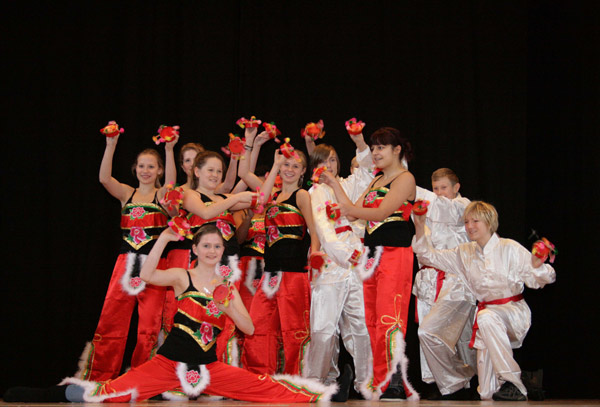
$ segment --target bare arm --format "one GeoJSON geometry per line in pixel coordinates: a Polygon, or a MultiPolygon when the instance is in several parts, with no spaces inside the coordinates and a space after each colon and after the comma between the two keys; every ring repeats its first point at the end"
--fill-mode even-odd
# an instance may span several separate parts
{"type": "Polygon", "coordinates": [[[236,226],[236,237],[239,244],[241,244],[245,241],[251,224],[251,220],[253,216],[253,213],[251,209],[246,210],[241,210],[234,213],[234,219],[236,226]]]}
{"type": "Polygon", "coordinates": [[[311,136],[307,135],[303,138],[305,139],[305,143],[307,150],[309,156],[312,155],[316,145],[314,140],[311,136]]]}
{"type": "Polygon", "coordinates": [[[119,136],[106,138],[106,148],[102,160],[99,173],[99,181],[110,194],[121,202],[123,206],[134,190],[131,186],[118,182],[112,175],[112,162],[119,136]]]}
{"type": "Polygon", "coordinates": [[[311,242],[311,253],[317,253],[320,249],[320,244],[313,217],[311,203],[311,199],[309,194],[307,190],[300,189],[296,195],[297,199],[298,206],[304,217],[308,228],[310,232],[311,242]]]}
{"type": "Polygon", "coordinates": [[[197,192],[193,190],[188,190],[184,191],[183,204],[184,209],[204,219],[211,219],[229,209],[235,210],[237,206],[247,207],[251,204],[252,198],[256,194],[249,191],[231,195],[227,198],[220,201],[211,203],[210,205],[206,205],[202,200],[197,192]]]}
{"type": "Polygon", "coordinates": [[[162,254],[166,246],[169,242],[179,240],[179,236],[168,227],[161,234],[143,263],[139,277],[147,283],[159,286],[170,286],[174,287],[175,292],[181,292],[185,289],[185,285],[187,281],[185,274],[185,270],[180,268],[172,268],[165,270],[156,269],[162,254]]]}
{"type": "Polygon", "coordinates": [[[215,192],[220,193],[230,193],[234,186],[235,180],[237,176],[238,164],[238,160],[232,159],[230,158],[229,164],[224,181],[216,188],[215,192]]]}
{"type": "Polygon", "coordinates": [[[416,187],[414,178],[410,172],[406,171],[395,179],[392,183],[389,191],[384,198],[379,207],[375,208],[364,208],[362,205],[362,200],[358,200],[355,205],[345,208],[350,216],[371,221],[375,221],[379,222],[384,220],[400,207],[410,196],[414,197],[416,187]]]}
{"type": "Polygon", "coordinates": [[[217,306],[220,310],[228,315],[232,319],[236,326],[238,328],[244,333],[248,335],[253,335],[254,331],[254,326],[247,310],[241,300],[240,295],[236,288],[232,284],[231,288],[233,293],[233,298],[228,305],[228,306],[218,303],[217,306]]]}

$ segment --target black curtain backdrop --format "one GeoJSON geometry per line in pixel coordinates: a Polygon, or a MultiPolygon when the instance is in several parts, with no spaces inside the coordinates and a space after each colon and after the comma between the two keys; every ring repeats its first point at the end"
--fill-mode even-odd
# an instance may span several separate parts
{"type": "MultiPolygon", "coordinates": [[[[383,126],[399,127],[411,139],[416,155],[410,167],[420,186],[430,187],[430,173],[440,167],[451,167],[460,176],[463,196],[493,202],[500,214],[499,234],[530,246],[529,234],[532,227],[558,245],[557,282],[539,291],[524,291],[533,313],[533,325],[522,349],[515,352],[523,370],[543,369],[546,394],[553,398],[598,397],[596,236],[599,116],[598,7],[572,2],[504,1],[323,3],[225,1],[164,3],[130,2],[101,3],[79,2],[63,8],[55,4],[2,3],[2,34],[5,96],[2,173],[4,183],[2,297],[2,375],[0,392],[13,385],[50,385],[74,373],[85,342],[92,339],[120,242],[119,205],[98,182],[98,171],[105,143],[98,130],[113,119],[127,130],[119,141],[112,172],[118,180],[136,185],[130,169],[138,151],[154,145],[151,139],[160,124],[181,125],[180,145],[194,141],[216,150],[226,144],[228,132],[243,133],[234,123],[240,117],[253,115],[276,124],[300,148],[299,130],[309,121],[325,120],[326,142],[337,147],[346,174],[353,151],[343,123],[353,115],[367,122],[366,135],[383,126]]],[[[414,383],[420,382],[414,328],[408,335],[414,383]]],[[[270,165],[274,144],[265,147],[261,160],[270,165]]]]}

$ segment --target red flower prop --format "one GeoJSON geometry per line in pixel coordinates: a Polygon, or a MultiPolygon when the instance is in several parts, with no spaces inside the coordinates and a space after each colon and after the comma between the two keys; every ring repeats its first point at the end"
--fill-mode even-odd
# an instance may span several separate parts
{"type": "Polygon", "coordinates": [[[330,220],[335,221],[340,218],[341,214],[340,206],[336,203],[326,204],[326,212],[327,216],[330,220]]]}
{"type": "Polygon", "coordinates": [[[550,263],[553,263],[556,255],[558,252],[554,244],[544,237],[542,239],[535,242],[533,246],[532,253],[537,257],[545,261],[550,256],[550,263]]]}
{"type": "Polygon", "coordinates": [[[257,128],[262,122],[261,120],[257,120],[255,116],[251,116],[250,120],[243,117],[242,117],[236,121],[236,124],[242,128],[257,128]]]}
{"type": "Polygon", "coordinates": [[[320,177],[323,172],[327,170],[327,167],[325,166],[321,166],[323,167],[318,167],[313,170],[313,173],[309,182],[307,182],[309,185],[313,183],[319,183],[320,177]]]}
{"type": "Polygon", "coordinates": [[[282,155],[287,158],[294,158],[296,161],[301,162],[301,160],[299,156],[295,151],[294,147],[289,143],[290,139],[289,138],[285,138],[285,142],[281,145],[279,149],[282,155]]]}
{"type": "Polygon", "coordinates": [[[318,121],[320,122],[315,123],[311,122],[306,124],[305,128],[301,130],[301,135],[304,139],[304,137],[309,136],[313,138],[314,140],[319,139],[324,137],[326,131],[323,131],[324,125],[323,119],[318,121]]]}
{"type": "Polygon", "coordinates": [[[169,227],[176,233],[180,236],[178,240],[184,240],[185,238],[192,239],[193,235],[190,230],[190,225],[185,217],[181,216],[176,216],[171,219],[168,223],[169,227]]]}
{"type": "Polygon", "coordinates": [[[320,271],[325,264],[325,254],[322,252],[314,252],[316,253],[311,253],[309,260],[311,270],[312,269],[318,270],[320,271]]]}
{"type": "Polygon", "coordinates": [[[280,131],[277,127],[274,122],[268,123],[264,122],[263,125],[270,139],[274,139],[277,143],[280,143],[280,140],[276,137],[282,134],[280,131]]]}
{"type": "Polygon", "coordinates": [[[362,252],[357,250],[354,250],[349,259],[349,261],[352,265],[356,266],[358,263],[362,254],[362,252]]]}
{"type": "Polygon", "coordinates": [[[222,304],[226,307],[228,306],[230,301],[234,299],[233,291],[228,284],[221,284],[217,285],[213,291],[213,300],[218,303],[222,304]]]}
{"type": "Polygon", "coordinates": [[[364,122],[360,121],[359,122],[356,118],[352,118],[345,122],[345,126],[347,130],[350,135],[357,135],[362,133],[362,131],[366,124],[364,122]]]}
{"type": "Polygon", "coordinates": [[[176,187],[174,188],[173,184],[166,185],[167,191],[164,196],[160,201],[161,205],[163,205],[168,211],[174,210],[178,210],[183,202],[183,189],[180,187],[176,187]]]}
{"type": "Polygon", "coordinates": [[[163,142],[170,142],[176,138],[179,134],[179,126],[171,126],[161,125],[158,129],[158,135],[154,136],[153,140],[157,146],[158,145],[163,142]]]}
{"type": "Polygon", "coordinates": [[[230,140],[227,146],[221,148],[224,153],[232,159],[237,160],[244,157],[244,149],[245,139],[241,139],[239,136],[229,133],[230,140]]]}
{"type": "Polygon", "coordinates": [[[424,215],[427,213],[430,202],[426,200],[416,200],[414,204],[412,210],[415,215],[420,215],[418,216],[424,215]]]}
{"type": "Polygon", "coordinates": [[[119,135],[123,133],[124,132],[124,128],[119,128],[118,124],[114,121],[109,121],[107,125],[99,131],[105,136],[108,137],[114,137],[119,135]]]}
{"type": "Polygon", "coordinates": [[[264,192],[260,192],[260,188],[257,188],[257,193],[259,193],[259,195],[253,196],[250,206],[254,213],[259,213],[259,214],[264,212],[266,203],[265,202],[265,196],[264,192]]]}
{"type": "Polygon", "coordinates": [[[134,277],[130,279],[130,285],[132,288],[136,288],[140,286],[142,282],[142,279],[139,277],[134,277]]]}

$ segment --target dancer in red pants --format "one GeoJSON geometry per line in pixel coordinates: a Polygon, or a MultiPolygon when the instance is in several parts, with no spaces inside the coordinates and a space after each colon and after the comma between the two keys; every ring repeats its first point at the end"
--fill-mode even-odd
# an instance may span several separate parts
{"type": "Polygon", "coordinates": [[[160,286],[172,285],[177,296],[178,309],[173,329],[155,358],[115,379],[102,382],[90,382],[68,377],[59,385],[48,389],[10,388],[4,396],[5,401],[127,402],[144,400],[181,385],[186,394],[193,397],[203,393],[247,401],[282,403],[328,401],[336,386],[325,386],[313,380],[290,376],[258,375],[217,361],[215,344],[229,316],[244,333],[252,335],[254,326],[237,290],[226,278],[227,274],[219,264],[224,248],[224,241],[219,230],[214,225],[204,225],[195,235],[193,249],[198,258],[197,266],[190,270],[176,268],[157,270],[161,255],[167,243],[179,237],[169,229],[165,230],[158,239],[142,268],[141,278],[148,283],[160,286]],[[228,294],[217,297],[218,290],[222,290],[228,294]]]}

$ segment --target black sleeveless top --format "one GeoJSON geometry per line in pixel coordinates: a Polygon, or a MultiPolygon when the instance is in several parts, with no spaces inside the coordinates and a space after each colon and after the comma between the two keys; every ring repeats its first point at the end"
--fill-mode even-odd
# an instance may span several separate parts
{"type": "Polygon", "coordinates": [[[174,318],[173,328],[160,348],[157,353],[171,360],[195,365],[211,363],[217,361],[216,350],[217,338],[224,328],[227,316],[218,310],[210,294],[199,292],[193,285],[189,271],[186,270],[189,282],[188,288],[177,297],[177,312],[174,318]]]}
{"type": "Polygon", "coordinates": [[[142,254],[148,254],[153,246],[155,241],[163,230],[167,227],[168,215],[166,211],[159,203],[156,192],[152,202],[139,202],[133,203],[132,199],[138,189],[134,189],[132,194],[121,210],[121,219],[120,223],[123,241],[119,253],[135,252],[142,254]]]}
{"type": "MultiPolygon", "coordinates": [[[[412,238],[415,233],[415,226],[410,216],[411,214],[414,201],[405,201],[400,207],[381,222],[367,221],[365,231],[364,244],[370,248],[371,252],[378,246],[393,247],[410,247],[412,243],[412,238]]],[[[393,181],[384,186],[376,187],[371,186],[363,201],[363,207],[370,208],[378,208],[389,191],[389,189],[393,181]]],[[[372,185],[377,181],[375,180],[372,185]]]]}
{"type": "MultiPolygon", "coordinates": [[[[301,212],[297,207],[296,196],[299,189],[297,189],[285,201],[278,203],[273,202],[266,208],[265,219],[266,241],[264,258],[265,262],[265,271],[272,272],[282,271],[291,272],[306,272],[307,259],[307,255],[310,244],[310,237],[308,236],[306,223],[304,217],[301,212]]],[[[275,193],[274,201],[280,192],[275,193]]]]}

